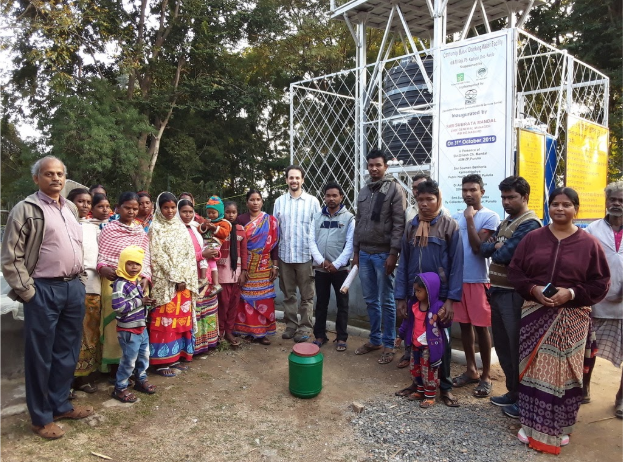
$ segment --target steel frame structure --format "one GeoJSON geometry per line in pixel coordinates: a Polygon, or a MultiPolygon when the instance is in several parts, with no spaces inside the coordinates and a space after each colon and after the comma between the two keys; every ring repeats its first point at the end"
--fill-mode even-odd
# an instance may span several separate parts
{"type": "MultiPolygon", "coordinates": [[[[563,184],[567,114],[572,114],[608,126],[608,77],[563,51],[550,46],[519,28],[535,4],[535,0],[352,0],[339,4],[331,0],[330,9],[331,17],[345,22],[356,43],[356,68],[294,83],[290,86],[290,145],[291,161],[304,167],[307,172],[308,189],[315,194],[330,180],[336,181],[346,189],[346,204],[354,211],[358,192],[367,177],[365,154],[373,148],[387,148],[383,134],[410,127],[422,150],[428,152],[426,161],[409,160],[406,164],[395,160],[390,161],[389,172],[401,180],[411,201],[410,177],[419,171],[428,171],[437,179],[436,153],[438,149],[437,131],[440,72],[439,64],[441,49],[448,43],[463,40],[472,32],[479,35],[476,25],[482,24],[486,33],[490,33],[490,20],[507,17],[509,27],[515,29],[514,51],[514,106],[510,122],[513,135],[512,146],[516,145],[514,127],[537,126],[557,141],[557,168],[548,188],[563,184]],[[405,101],[397,105],[393,114],[384,115],[385,96],[398,91],[395,87],[389,89],[389,72],[408,60],[418,65],[425,82],[418,90],[429,102],[414,106],[405,101]],[[366,47],[366,27],[373,27],[384,30],[376,61],[367,64],[366,47]],[[432,78],[428,75],[423,62],[426,57],[433,60],[432,78]],[[432,146],[422,145],[424,134],[430,135],[432,146]],[[403,55],[391,57],[393,48],[404,49],[403,55]],[[414,124],[405,123],[411,116],[414,124]],[[428,48],[422,39],[429,40],[428,48]]],[[[507,155],[514,157],[512,148],[507,155]]]]}

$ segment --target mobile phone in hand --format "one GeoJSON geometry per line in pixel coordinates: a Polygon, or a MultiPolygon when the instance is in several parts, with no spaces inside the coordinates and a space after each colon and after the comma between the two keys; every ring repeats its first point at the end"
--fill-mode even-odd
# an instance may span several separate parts
{"type": "Polygon", "coordinates": [[[548,283],[544,288],[542,292],[543,295],[547,298],[549,298],[555,295],[558,291],[558,290],[555,286],[550,283],[548,283]]]}

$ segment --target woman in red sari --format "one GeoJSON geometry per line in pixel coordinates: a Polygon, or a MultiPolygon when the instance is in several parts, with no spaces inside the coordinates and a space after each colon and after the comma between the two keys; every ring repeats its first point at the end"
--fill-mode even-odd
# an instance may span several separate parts
{"type": "Polygon", "coordinates": [[[248,271],[241,289],[241,299],[236,318],[234,333],[240,335],[252,337],[265,345],[271,344],[268,336],[275,334],[276,329],[274,300],[275,296],[274,281],[278,274],[278,262],[277,247],[279,236],[279,228],[278,221],[272,216],[262,211],[263,200],[259,191],[250,190],[246,196],[248,212],[237,217],[237,223],[244,226],[247,239],[248,259],[248,271]]]}

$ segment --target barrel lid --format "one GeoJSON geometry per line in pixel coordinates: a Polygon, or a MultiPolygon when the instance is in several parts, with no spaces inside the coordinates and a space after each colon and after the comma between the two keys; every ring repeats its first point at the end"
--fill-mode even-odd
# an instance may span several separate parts
{"type": "Polygon", "coordinates": [[[311,357],[316,355],[319,353],[320,349],[318,346],[312,343],[297,343],[292,350],[296,355],[303,357],[311,357]]]}

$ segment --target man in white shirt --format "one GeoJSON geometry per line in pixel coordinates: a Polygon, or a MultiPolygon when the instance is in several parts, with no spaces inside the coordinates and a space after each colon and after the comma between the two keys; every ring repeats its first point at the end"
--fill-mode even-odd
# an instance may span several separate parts
{"type": "Polygon", "coordinates": [[[314,281],[309,242],[309,233],[314,214],[320,211],[319,201],[313,196],[303,191],[302,186],[304,182],[304,171],[300,166],[292,165],[285,170],[286,182],[289,188],[288,192],[280,196],[275,202],[273,214],[278,221],[280,226],[279,255],[279,285],[284,297],[284,309],[286,325],[286,329],[282,336],[283,340],[293,338],[295,342],[303,342],[308,340],[312,329],[312,313],[314,293],[314,281]],[[300,306],[298,309],[296,288],[300,293],[300,306]]]}
{"type": "Polygon", "coordinates": [[[354,215],[348,211],[342,203],[344,198],[344,193],[340,185],[334,182],[329,182],[324,188],[324,199],[325,205],[320,212],[315,214],[309,235],[310,247],[315,269],[315,288],[317,295],[317,301],[315,309],[314,343],[320,347],[329,340],[326,335],[326,322],[331,286],[334,288],[337,306],[336,331],[337,351],[344,351],[348,348],[346,342],[348,335],[347,331],[349,303],[349,295],[340,291],[341,287],[348,276],[349,261],[353,250],[354,215]]]}
{"type": "MultiPolygon", "coordinates": [[[[623,181],[610,183],[605,189],[606,208],[607,214],[604,218],[593,222],[586,228],[587,232],[597,238],[602,246],[611,270],[611,284],[610,289],[603,301],[591,307],[593,322],[598,350],[597,355],[609,361],[616,367],[620,367],[623,360],[623,249],[622,245],[623,223],[623,181]]],[[[595,356],[589,359],[588,370],[583,376],[583,404],[590,402],[590,389],[591,377],[595,363],[595,356]]],[[[616,417],[623,418],[623,377],[616,396],[614,412],[616,417]]]]}

